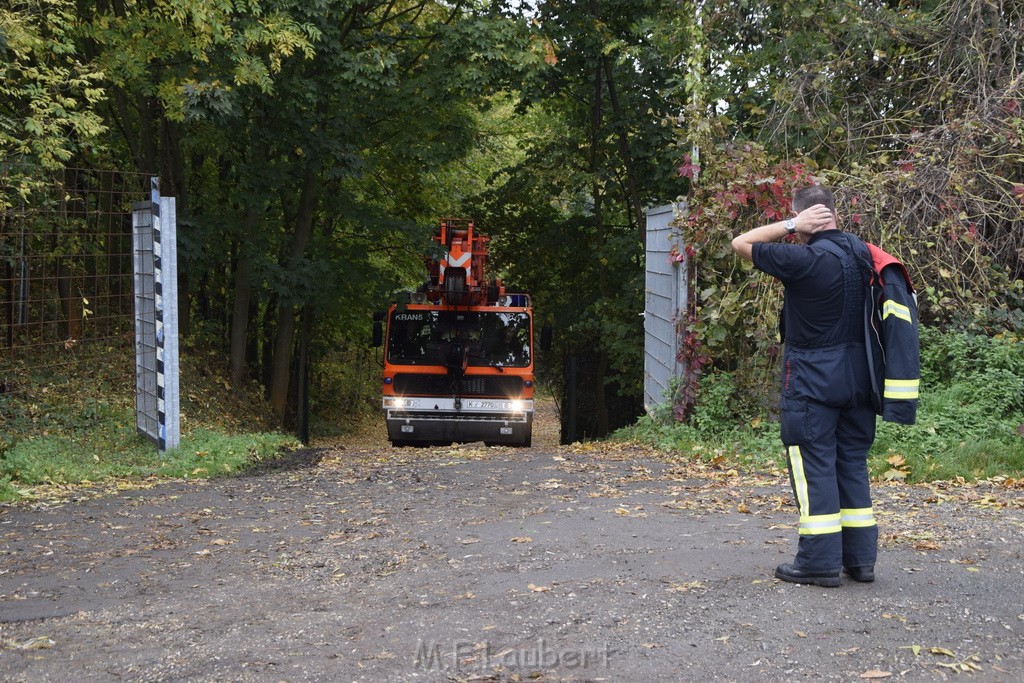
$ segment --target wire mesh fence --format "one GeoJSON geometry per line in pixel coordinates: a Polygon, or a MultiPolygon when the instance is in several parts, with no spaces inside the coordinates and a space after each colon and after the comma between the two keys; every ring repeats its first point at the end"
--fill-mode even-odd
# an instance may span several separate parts
{"type": "Polygon", "coordinates": [[[148,177],[140,174],[91,169],[70,169],[33,186],[31,193],[8,183],[0,170],[0,394],[25,398],[49,384],[49,378],[68,378],[92,370],[99,355],[124,354],[124,377],[115,379],[130,386],[133,380],[133,271],[132,204],[148,197],[148,177]]]}

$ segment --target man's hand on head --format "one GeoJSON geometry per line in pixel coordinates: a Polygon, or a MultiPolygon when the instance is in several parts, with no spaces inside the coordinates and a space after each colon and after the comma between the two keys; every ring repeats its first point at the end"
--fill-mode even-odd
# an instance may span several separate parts
{"type": "Polygon", "coordinates": [[[732,247],[739,256],[749,261],[753,261],[753,244],[777,241],[784,238],[792,227],[798,236],[799,241],[806,242],[813,234],[836,226],[835,217],[832,211],[824,205],[818,204],[807,208],[800,212],[793,218],[752,229],[734,238],[732,242],[732,247]]]}
{"type": "Polygon", "coordinates": [[[836,227],[833,212],[827,207],[821,204],[817,204],[807,208],[797,214],[794,219],[796,232],[810,235],[824,230],[836,227]]]}

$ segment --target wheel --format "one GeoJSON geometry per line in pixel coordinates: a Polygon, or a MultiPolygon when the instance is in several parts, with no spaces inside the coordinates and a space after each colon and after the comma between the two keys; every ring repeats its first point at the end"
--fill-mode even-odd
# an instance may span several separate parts
{"type": "Polygon", "coordinates": [[[526,448],[531,447],[532,439],[532,433],[528,432],[525,436],[522,441],[512,444],[507,444],[513,447],[520,448],[526,448]]]}

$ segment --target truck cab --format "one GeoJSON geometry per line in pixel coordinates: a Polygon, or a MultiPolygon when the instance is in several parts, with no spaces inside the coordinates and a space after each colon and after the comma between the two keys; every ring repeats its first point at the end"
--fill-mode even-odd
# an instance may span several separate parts
{"type": "Polygon", "coordinates": [[[483,276],[487,238],[474,233],[472,221],[445,220],[434,239],[445,247],[441,258],[427,260],[428,280],[418,292],[408,292],[390,306],[383,322],[384,371],[382,381],[382,405],[392,446],[433,445],[480,441],[490,445],[530,446],[532,435],[534,391],[533,317],[529,294],[506,293],[499,280],[486,281],[483,276]]]}

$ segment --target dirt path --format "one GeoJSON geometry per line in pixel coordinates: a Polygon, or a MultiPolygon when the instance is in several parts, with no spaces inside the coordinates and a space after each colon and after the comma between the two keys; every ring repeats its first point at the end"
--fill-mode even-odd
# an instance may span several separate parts
{"type": "Polygon", "coordinates": [[[930,681],[963,676],[991,682],[1024,680],[1024,533],[1024,491],[1002,482],[970,487],[882,487],[875,492],[883,542],[876,583],[825,589],[782,584],[770,577],[775,565],[793,556],[795,514],[782,473],[754,475],[699,464],[671,465],[652,452],[614,445],[561,447],[539,438],[540,445],[524,450],[469,446],[421,451],[359,443],[297,453],[275,468],[214,482],[174,482],[92,498],[0,508],[0,679],[10,681],[125,680],[334,681],[491,681],[866,680],[877,678],[930,681]]]}

